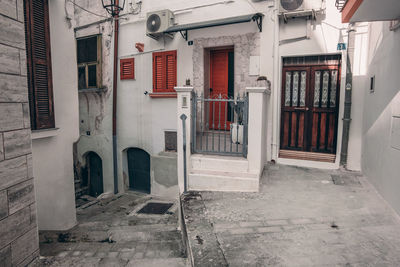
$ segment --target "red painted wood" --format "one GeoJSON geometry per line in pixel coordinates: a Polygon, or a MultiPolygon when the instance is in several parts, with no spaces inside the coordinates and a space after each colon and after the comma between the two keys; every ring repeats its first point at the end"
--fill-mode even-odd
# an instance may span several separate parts
{"type": "MultiPolygon", "coordinates": [[[[298,66],[284,67],[282,73],[281,117],[281,135],[280,148],[286,150],[309,151],[335,154],[336,150],[337,128],[340,85],[340,65],[326,65],[324,66],[298,66]],[[315,71],[321,71],[321,76],[323,71],[328,71],[331,75],[333,70],[337,70],[336,97],[336,105],[332,108],[328,103],[327,107],[314,107],[315,75],[315,71]],[[293,71],[306,71],[307,75],[305,105],[304,109],[291,105],[285,107],[285,101],[286,73],[293,73],[293,71]]],[[[329,78],[329,89],[331,86],[331,82],[332,76],[329,78]]],[[[293,85],[291,85],[291,90],[293,89],[293,85]]],[[[293,98],[291,93],[291,100],[293,98]]]]}
{"type": "Polygon", "coordinates": [[[120,78],[121,80],[130,79],[135,79],[135,75],[134,66],[135,68],[134,62],[134,58],[127,58],[125,59],[120,59],[120,78]]]}
{"type": "Polygon", "coordinates": [[[162,92],[175,92],[174,88],[177,84],[177,54],[176,50],[172,51],[158,52],[153,53],[153,93],[162,92]]]}
{"type": "MultiPolygon", "coordinates": [[[[223,100],[228,98],[228,53],[233,50],[229,49],[224,50],[219,50],[211,51],[210,56],[210,98],[214,99],[218,99],[220,96],[223,100]]],[[[227,117],[227,104],[223,102],[210,102],[209,111],[209,128],[217,130],[230,130],[230,123],[227,117]]]]}

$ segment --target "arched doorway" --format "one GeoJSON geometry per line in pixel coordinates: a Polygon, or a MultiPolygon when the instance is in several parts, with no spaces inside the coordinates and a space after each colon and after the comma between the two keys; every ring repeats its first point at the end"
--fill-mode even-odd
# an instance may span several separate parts
{"type": "Polygon", "coordinates": [[[102,159],[94,152],[89,152],[86,158],[88,174],[89,194],[94,197],[98,196],[104,192],[103,185],[103,178],[102,159]]]}
{"type": "Polygon", "coordinates": [[[150,193],[150,155],[145,151],[141,149],[137,148],[129,148],[127,151],[128,166],[129,178],[129,187],[130,189],[147,193],[150,193]]]}

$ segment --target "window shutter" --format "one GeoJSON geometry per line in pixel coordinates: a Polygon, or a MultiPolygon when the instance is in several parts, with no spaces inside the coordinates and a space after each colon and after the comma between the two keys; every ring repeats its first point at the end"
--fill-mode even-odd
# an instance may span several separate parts
{"type": "Polygon", "coordinates": [[[169,51],[171,52],[167,52],[165,57],[166,59],[166,87],[167,91],[173,91],[177,83],[176,72],[176,51],[169,51]]]}
{"type": "Polygon", "coordinates": [[[25,4],[26,36],[27,42],[28,80],[30,95],[31,114],[32,126],[33,129],[55,128],[54,120],[53,99],[51,65],[50,42],[48,4],[47,0],[27,0],[25,4]]]}
{"type": "Polygon", "coordinates": [[[176,67],[177,69],[176,58],[176,51],[169,51],[165,52],[159,52],[153,53],[153,92],[173,92],[177,82],[176,67]]]}
{"type": "Polygon", "coordinates": [[[134,58],[129,58],[127,59],[121,59],[120,62],[120,78],[121,80],[128,79],[135,79],[134,70],[134,58]]]}
{"type": "Polygon", "coordinates": [[[164,87],[163,75],[164,71],[163,57],[162,53],[154,53],[153,56],[153,89],[155,92],[158,91],[162,90],[164,87]]]}

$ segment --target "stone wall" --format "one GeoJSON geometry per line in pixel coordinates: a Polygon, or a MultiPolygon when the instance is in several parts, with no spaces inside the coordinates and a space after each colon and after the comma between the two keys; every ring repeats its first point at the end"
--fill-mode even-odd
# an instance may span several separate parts
{"type": "Polygon", "coordinates": [[[195,91],[199,93],[210,87],[206,84],[209,78],[205,72],[205,56],[204,58],[205,49],[210,50],[221,47],[228,47],[230,46],[234,48],[234,61],[235,59],[234,68],[234,82],[235,94],[240,93],[244,93],[246,87],[258,86],[256,81],[259,76],[249,76],[249,66],[250,56],[259,56],[259,48],[260,38],[258,33],[246,33],[248,34],[229,36],[224,36],[213,38],[199,38],[194,40],[193,57],[193,73],[194,87],[195,91]]]}
{"type": "Polygon", "coordinates": [[[0,0],[0,266],[26,266],[36,261],[39,255],[38,236],[36,217],[36,208],[33,179],[31,145],[28,93],[26,73],[26,60],[23,9],[23,0],[0,0]]]}

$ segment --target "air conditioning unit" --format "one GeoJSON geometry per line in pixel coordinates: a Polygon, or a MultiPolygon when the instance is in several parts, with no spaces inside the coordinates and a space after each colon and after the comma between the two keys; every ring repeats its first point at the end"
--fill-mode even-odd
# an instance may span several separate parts
{"type": "Polygon", "coordinates": [[[157,39],[161,36],[162,36],[163,32],[171,26],[175,24],[174,23],[175,18],[173,12],[169,10],[162,10],[158,11],[152,12],[147,13],[146,28],[146,34],[150,37],[157,39]]]}
{"type": "Polygon", "coordinates": [[[317,11],[321,10],[324,8],[324,4],[325,0],[280,0],[280,13],[292,13],[304,11],[312,11],[310,10],[317,11]]]}

